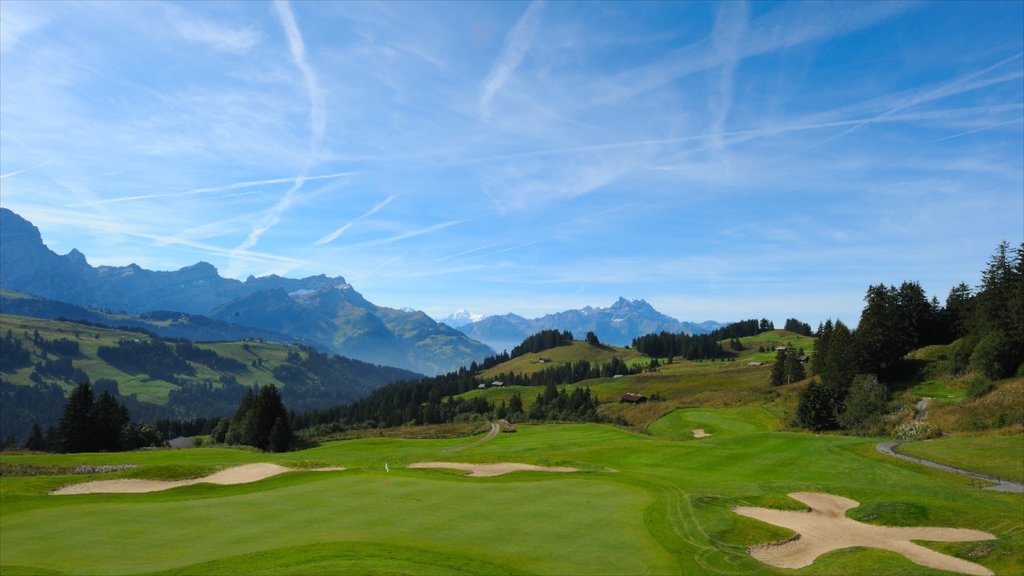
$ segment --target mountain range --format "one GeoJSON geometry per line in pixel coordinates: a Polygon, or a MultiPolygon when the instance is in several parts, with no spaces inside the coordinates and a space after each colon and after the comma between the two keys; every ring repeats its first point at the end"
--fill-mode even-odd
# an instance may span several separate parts
{"type": "Polygon", "coordinates": [[[683,322],[659,312],[643,299],[628,300],[621,297],[608,308],[587,307],[550,314],[539,318],[529,319],[513,314],[488,316],[479,320],[459,325],[458,329],[474,339],[486,343],[496,350],[509,350],[529,336],[543,330],[571,331],[577,339],[582,339],[587,332],[594,332],[602,343],[619,346],[629,345],[636,337],[661,332],[696,334],[708,333],[724,325],[713,321],[699,323],[683,322]]]}
{"type": "MultiPolygon", "coordinates": [[[[76,249],[59,256],[45,245],[37,227],[9,209],[0,208],[0,287],[59,302],[100,309],[142,313],[172,311],[210,318],[221,328],[228,324],[258,329],[267,338],[290,343],[298,339],[338,354],[376,364],[393,366],[432,375],[455,370],[494,353],[489,347],[417,311],[412,312],[377,306],[365,299],[343,277],[312,276],[295,280],[274,275],[237,280],[221,277],[215,267],[203,261],[176,271],[150,271],[133,264],[126,266],[91,266],[84,255],[76,249]]],[[[183,327],[181,337],[198,340],[183,327]]]]}

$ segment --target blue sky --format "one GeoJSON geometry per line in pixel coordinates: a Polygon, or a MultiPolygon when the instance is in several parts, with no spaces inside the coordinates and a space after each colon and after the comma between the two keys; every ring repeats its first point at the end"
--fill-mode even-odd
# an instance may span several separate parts
{"type": "Polygon", "coordinates": [[[53,251],[81,250],[93,265],[138,265],[164,271],[207,260],[227,276],[339,274],[379,305],[417,308],[439,318],[461,307],[486,314],[512,312],[531,317],[584,305],[607,306],[617,297],[640,298],[682,320],[796,317],[815,324],[829,317],[856,323],[867,285],[915,280],[940,300],[961,280],[973,284],[998,242],[1024,240],[1024,2],[848,3],[416,3],[4,2],[0,10],[0,202],[34,222],[53,251]]]}

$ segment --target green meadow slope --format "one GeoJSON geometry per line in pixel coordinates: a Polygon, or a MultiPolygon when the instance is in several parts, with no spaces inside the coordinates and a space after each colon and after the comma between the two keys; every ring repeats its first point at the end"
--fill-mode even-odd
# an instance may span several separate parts
{"type": "Polygon", "coordinates": [[[0,454],[0,570],[4,574],[278,574],[311,573],[366,574],[860,574],[943,574],[891,553],[862,548],[839,550],[798,571],[776,569],[751,558],[745,547],[789,537],[789,531],[734,514],[735,505],[801,508],[785,495],[797,491],[821,491],[860,501],[849,516],[869,524],[975,528],[993,533],[998,540],[972,543],[924,543],[930,548],[978,563],[999,574],[1019,574],[1024,564],[1024,496],[982,491],[963,478],[879,455],[872,439],[771,431],[779,425],[767,411],[741,407],[679,410],[653,423],[650,436],[598,424],[528,425],[469,448],[480,437],[433,440],[378,438],[333,442],[299,452],[275,455],[213,448],[121,454],[40,455],[0,454]],[[251,484],[231,486],[197,485],[149,494],[52,496],[47,492],[68,483],[102,478],[199,476],[230,465],[264,460],[294,466],[342,466],[339,472],[293,472],[251,484]],[[417,461],[515,462],[576,467],[577,473],[518,472],[493,478],[472,478],[451,470],[412,470],[404,466],[417,461]],[[140,468],[107,474],[68,476],[55,467],[83,464],[133,463],[140,468]],[[698,425],[713,435],[697,440],[686,432],[698,425]],[[35,468],[51,475],[9,475],[35,468]]]}
{"type": "MultiPolygon", "coordinates": [[[[885,456],[873,448],[882,439],[786,431],[800,383],[770,387],[770,365],[748,366],[764,349],[786,344],[791,335],[775,333],[743,340],[744,349],[734,362],[675,362],[650,372],[564,386],[588,386],[602,401],[602,415],[627,420],[629,428],[598,424],[519,424],[515,433],[443,438],[460,425],[415,428],[417,439],[376,436],[328,442],[284,455],[218,448],[125,453],[57,455],[0,453],[0,574],[34,574],[306,574],[807,574],[938,575],[950,573],[921,566],[895,553],[860,547],[836,550],[797,570],[775,568],[753,558],[747,548],[792,537],[792,531],[734,513],[736,505],[804,510],[788,493],[825,492],[860,502],[847,516],[872,525],[956,527],[988,531],[996,540],[973,542],[920,542],[927,548],[973,562],[1001,576],[1024,573],[1024,495],[984,491],[978,481],[885,456]],[[226,486],[199,484],[156,493],[53,496],[48,492],[70,483],[117,478],[178,479],[199,477],[240,463],[271,462],[298,468],[343,467],[343,472],[296,471],[249,484],[226,486]],[[511,462],[577,468],[576,473],[517,472],[503,476],[476,478],[451,469],[407,469],[408,464],[427,461],[487,463],[511,462]],[[72,474],[74,466],[130,463],[138,467],[109,473],[72,474]],[[658,398],[642,405],[619,404],[618,399],[627,390],[658,398]],[[696,439],[695,428],[709,435],[696,439]]],[[[964,432],[950,438],[900,447],[965,468],[1015,477],[1023,433],[1012,426],[995,433],[964,432]]],[[[972,422],[994,422],[1024,391],[1022,379],[996,383],[995,390],[975,400],[955,392],[964,386],[924,370],[933,380],[909,387],[896,401],[912,403],[930,393],[948,400],[937,414],[968,414],[972,422]]],[[[497,402],[518,391],[529,406],[540,387],[512,387],[469,391],[497,402]]],[[[814,339],[790,344],[810,350],[814,339]]]]}
{"type": "Polygon", "coordinates": [[[353,401],[392,381],[420,377],[412,372],[319,353],[315,349],[258,340],[198,343],[193,350],[188,342],[164,339],[137,330],[110,328],[73,322],[0,314],[0,344],[3,348],[0,379],[3,383],[3,420],[0,424],[0,437],[25,440],[33,422],[44,426],[57,423],[53,410],[41,411],[40,404],[52,404],[50,397],[24,399],[41,383],[56,384],[67,395],[83,376],[95,385],[101,380],[116,381],[116,393],[126,400],[136,419],[176,418],[181,419],[232,415],[246,388],[273,384],[282,389],[290,409],[300,412],[353,401]],[[135,353],[100,356],[100,348],[119,350],[122,343],[157,351],[144,358],[135,353]],[[55,343],[74,345],[77,353],[54,352],[55,343]],[[20,348],[24,359],[13,364],[6,359],[14,356],[7,348],[20,348]],[[61,371],[44,368],[48,363],[66,366],[61,371]],[[191,351],[177,350],[179,346],[189,347],[191,351]]]}

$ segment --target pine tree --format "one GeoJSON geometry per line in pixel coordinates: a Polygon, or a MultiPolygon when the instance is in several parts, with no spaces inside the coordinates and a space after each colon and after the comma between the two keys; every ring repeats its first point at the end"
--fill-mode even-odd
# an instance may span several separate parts
{"type": "Polygon", "coordinates": [[[771,375],[771,384],[774,386],[780,386],[786,384],[786,359],[787,355],[785,350],[779,350],[776,355],[776,359],[773,365],[771,375]]]}
{"type": "Polygon", "coordinates": [[[24,446],[26,450],[39,451],[46,451],[47,447],[43,431],[39,424],[34,422],[32,426],[31,433],[24,446]]]}
{"type": "Polygon", "coordinates": [[[81,382],[72,392],[66,403],[58,424],[61,452],[84,452],[95,451],[96,445],[92,424],[94,397],[90,382],[81,382]]]}
{"type": "Polygon", "coordinates": [[[787,351],[785,361],[786,384],[802,380],[806,377],[804,368],[798,357],[795,353],[787,351]]]}
{"type": "Polygon", "coordinates": [[[99,396],[94,403],[91,416],[92,426],[92,434],[95,444],[95,449],[106,451],[122,451],[122,434],[125,427],[130,421],[127,409],[122,405],[108,392],[104,391],[99,396]]]}

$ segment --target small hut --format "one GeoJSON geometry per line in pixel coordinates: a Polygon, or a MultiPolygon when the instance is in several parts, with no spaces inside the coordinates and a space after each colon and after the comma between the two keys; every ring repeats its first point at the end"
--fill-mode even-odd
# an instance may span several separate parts
{"type": "Polygon", "coordinates": [[[624,393],[620,399],[620,403],[640,404],[648,401],[647,397],[643,395],[634,393],[624,393]]]}

